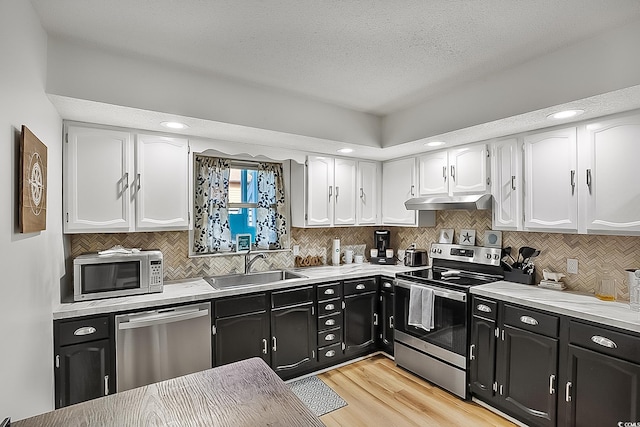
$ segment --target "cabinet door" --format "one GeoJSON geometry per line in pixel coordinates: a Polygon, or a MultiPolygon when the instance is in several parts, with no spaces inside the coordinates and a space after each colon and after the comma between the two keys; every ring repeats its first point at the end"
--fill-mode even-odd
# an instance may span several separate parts
{"type": "Polygon", "coordinates": [[[447,151],[441,151],[424,155],[418,158],[419,172],[419,196],[442,195],[448,194],[448,179],[449,175],[448,168],[448,158],[447,151]]]}
{"type": "Polygon", "coordinates": [[[506,325],[503,330],[505,339],[500,341],[499,357],[497,363],[499,371],[499,377],[498,381],[500,397],[505,407],[522,419],[541,426],[555,426],[557,406],[557,368],[558,340],[506,325]]]}
{"type": "Polygon", "coordinates": [[[379,164],[375,162],[358,161],[358,163],[357,208],[357,221],[358,225],[374,225],[378,223],[379,201],[379,193],[380,189],[379,182],[379,164]]]}
{"type": "Polygon", "coordinates": [[[380,336],[382,349],[389,354],[393,356],[394,338],[394,333],[393,314],[394,316],[393,307],[393,301],[394,293],[382,292],[380,298],[381,304],[380,311],[382,324],[380,328],[381,332],[380,336]]]}
{"type": "Polygon", "coordinates": [[[377,303],[377,292],[368,292],[370,293],[357,294],[344,298],[345,305],[344,314],[344,333],[345,355],[350,356],[366,352],[370,350],[375,346],[376,338],[376,318],[378,317],[376,309],[377,303]]]}
{"type": "Polygon", "coordinates": [[[131,134],[125,132],[110,130],[69,126],[67,130],[67,141],[64,145],[65,151],[65,189],[64,194],[65,212],[64,233],[97,232],[127,232],[133,229],[132,216],[131,189],[133,182],[130,160],[132,156],[131,134]]]}
{"type": "Polygon", "coordinates": [[[496,345],[496,336],[495,338],[496,325],[494,321],[482,318],[477,316],[473,316],[472,321],[470,359],[470,389],[473,394],[490,401],[494,395],[495,367],[496,345]]]}
{"type": "Polygon", "coordinates": [[[335,189],[334,190],[334,206],[333,225],[356,225],[356,186],[357,182],[356,171],[356,161],[345,159],[335,159],[334,178],[335,189]]]}
{"type": "Polygon", "coordinates": [[[136,229],[145,231],[158,230],[171,230],[188,229],[189,223],[189,209],[188,141],[184,139],[147,135],[138,135],[136,142],[136,173],[133,190],[135,194],[136,218],[136,229]]]}
{"type": "Polygon", "coordinates": [[[390,161],[383,163],[382,198],[382,223],[389,225],[416,225],[416,211],[411,210],[407,210],[404,204],[407,200],[416,196],[415,176],[416,168],[414,158],[405,159],[390,161]]]}
{"type": "Polygon", "coordinates": [[[458,149],[450,150],[448,154],[449,172],[450,176],[449,185],[449,192],[454,195],[475,194],[487,192],[489,187],[488,176],[488,162],[487,147],[484,143],[458,149]]]}
{"type": "Polygon", "coordinates": [[[589,163],[581,173],[586,174],[580,182],[586,184],[587,214],[586,227],[588,232],[614,232],[618,234],[640,234],[640,189],[637,170],[640,153],[640,115],[627,117],[588,125],[589,163]]]}
{"type": "Polygon", "coordinates": [[[291,378],[297,373],[311,369],[315,363],[316,336],[317,332],[313,304],[311,301],[305,304],[287,308],[272,310],[271,314],[272,350],[272,361],[271,365],[275,372],[284,378],[291,378]]]}
{"type": "Polygon", "coordinates": [[[259,313],[246,314],[215,319],[214,354],[215,354],[214,362],[215,366],[219,366],[253,357],[260,357],[268,363],[270,362],[269,342],[269,315],[265,312],[257,312],[259,313]]]}
{"type": "Polygon", "coordinates": [[[500,230],[517,230],[521,228],[522,224],[522,201],[521,197],[522,191],[521,185],[522,181],[521,153],[518,142],[519,141],[515,138],[494,142],[492,153],[492,174],[493,216],[493,229],[500,230]]]}
{"type": "Polygon", "coordinates": [[[577,184],[578,178],[576,174],[576,128],[570,128],[532,135],[524,137],[525,157],[525,194],[524,198],[525,206],[525,228],[530,229],[565,231],[577,231],[577,184]]]}
{"type": "Polygon", "coordinates": [[[569,344],[569,382],[565,387],[565,399],[569,407],[569,425],[584,427],[617,426],[624,422],[637,422],[640,416],[640,365],[628,362],[569,344]]]}
{"type": "Polygon", "coordinates": [[[56,408],[63,407],[88,400],[108,395],[113,386],[113,380],[110,374],[110,348],[109,339],[60,347],[58,354],[56,374],[56,408]]]}
{"type": "Polygon", "coordinates": [[[307,225],[312,226],[327,226],[332,224],[333,213],[334,175],[334,159],[329,157],[323,157],[309,156],[307,162],[307,225]]]}

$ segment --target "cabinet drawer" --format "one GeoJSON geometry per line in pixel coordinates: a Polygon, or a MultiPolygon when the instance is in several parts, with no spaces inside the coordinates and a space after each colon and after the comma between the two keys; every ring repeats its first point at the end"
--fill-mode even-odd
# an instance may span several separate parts
{"type": "Polygon", "coordinates": [[[327,316],[319,317],[318,320],[318,331],[323,331],[328,329],[342,326],[343,312],[338,312],[327,316]]]}
{"type": "Polygon", "coordinates": [[[323,316],[328,314],[337,312],[341,312],[342,308],[342,303],[340,297],[335,299],[329,300],[318,303],[318,315],[323,316]]]}
{"type": "Polygon", "coordinates": [[[318,349],[318,359],[319,363],[328,362],[332,360],[339,359],[342,355],[342,349],[341,342],[333,345],[318,349]]]}
{"type": "Polygon", "coordinates": [[[298,288],[272,292],[271,296],[272,304],[272,308],[277,308],[295,305],[303,303],[313,302],[314,290],[313,286],[307,286],[309,287],[298,288]]]}
{"type": "Polygon", "coordinates": [[[60,322],[58,325],[58,345],[61,346],[109,338],[109,316],[100,317],[60,322]]]}
{"type": "Polygon", "coordinates": [[[260,293],[228,298],[215,301],[215,308],[214,310],[215,318],[225,317],[262,311],[265,311],[267,307],[267,297],[266,293],[260,293]]]}
{"type": "Polygon", "coordinates": [[[342,287],[340,282],[333,283],[327,284],[317,286],[317,295],[318,301],[322,301],[335,298],[342,296],[342,287]]]}
{"type": "Polygon", "coordinates": [[[481,317],[495,321],[497,316],[497,302],[481,298],[475,297],[473,299],[473,315],[481,317]]]}
{"type": "Polygon", "coordinates": [[[388,278],[383,276],[380,280],[380,288],[382,292],[390,292],[388,293],[394,292],[394,288],[393,279],[388,278]]]}
{"type": "Polygon", "coordinates": [[[573,344],[615,357],[628,360],[636,363],[640,363],[640,338],[623,332],[617,332],[596,326],[584,324],[574,321],[570,321],[569,342],[573,344]]]}
{"type": "Polygon", "coordinates": [[[505,304],[504,309],[504,323],[511,326],[552,337],[558,337],[559,322],[559,318],[553,315],[545,314],[522,308],[505,304]]]}
{"type": "Polygon", "coordinates": [[[344,283],[344,294],[349,295],[371,291],[377,290],[377,284],[376,279],[372,278],[367,279],[361,279],[346,281],[344,283]]]}
{"type": "Polygon", "coordinates": [[[319,348],[323,347],[337,343],[340,343],[342,339],[342,327],[338,327],[329,330],[323,331],[318,333],[318,346],[319,348]]]}

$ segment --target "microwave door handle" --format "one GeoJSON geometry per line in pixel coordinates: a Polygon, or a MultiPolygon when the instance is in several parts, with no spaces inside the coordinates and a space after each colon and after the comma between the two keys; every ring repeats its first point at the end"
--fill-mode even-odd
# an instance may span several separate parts
{"type": "Polygon", "coordinates": [[[205,316],[209,314],[209,310],[205,308],[206,309],[194,309],[178,311],[179,310],[172,310],[168,312],[154,312],[138,316],[131,318],[127,321],[118,324],[118,330],[134,329],[169,323],[193,319],[205,316]]]}

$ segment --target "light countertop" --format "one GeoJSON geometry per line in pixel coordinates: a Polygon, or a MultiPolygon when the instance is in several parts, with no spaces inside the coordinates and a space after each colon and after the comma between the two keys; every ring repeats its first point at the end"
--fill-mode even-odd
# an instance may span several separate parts
{"type": "Polygon", "coordinates": [[[291,279],[263,285],[250,285],[219,290],[215,289],[202,278],[197,278],[166,282],[162,293],[158,293],[67,303],[60,303],[53,307],[53,320],[150,308],[154,307],[179,304],[277,289],[283,289],[310,284],[314,284],[334,280],[340,280],[382,275],[393,278],[396,273],[428,267],[406,267],[402,265],[381,265],[365,263],[336,266],[327,266],[286,269],[308,276],[305,278],[291,279]]]}
{"type": "Polygon", "coordinates": [[[640,312],[631,311],[628,302],[610,301],[601,301],[592,294],[580,292],[554,290],[541,288],[537,286],[519,284],[505,281],[500,281],[484,285],[473,287],[470,292],[475,295],[487,297],[560,314],[640,333],[640,312]]]}

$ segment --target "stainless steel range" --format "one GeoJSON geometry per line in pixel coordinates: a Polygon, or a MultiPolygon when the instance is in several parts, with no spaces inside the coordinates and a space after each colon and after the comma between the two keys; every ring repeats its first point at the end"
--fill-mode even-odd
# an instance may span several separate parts
{"type": "Polygon", "coordinates": [[[465,399],[468,397],[467,377],[468,361],[467,352],[470,336],[469,329],[470,319],[469,288],[503,279],[503,270],[500,266],[501,249],[435,243],[430,247],[431,268],[416,270],[396,275],[394,309],[395,330],[394,334],[395,342],[394,347],[396,364],[407,369],[465,399]],[[408,324],[411,286],[430,288],[433,292],[433,326],[429,331],[408,324]]]}

